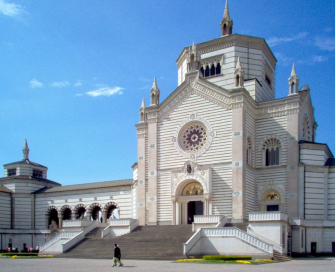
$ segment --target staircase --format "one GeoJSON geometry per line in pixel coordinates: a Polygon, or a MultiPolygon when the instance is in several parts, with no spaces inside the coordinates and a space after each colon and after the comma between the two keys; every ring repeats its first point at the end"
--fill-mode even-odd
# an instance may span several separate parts
{"type": "Polygon", "coordinates": [[[138,227],[131,233],[115,238],[101,238],[99,234],[101,230],[98,227],[88,234],[83,241],[72,248],[69,251],[59,255],[56,257],[65,258],[109,259],[113,258],[114,246],[115,243],[119,244],[122,254],[122,259],[129,259],[162,260],[175,260],[186,257],[183,254],[183,245],[193,234],[191,229],[191,225],[170,226],[142,226],[138,227]]]}
{"type": "Polygon", "coordinates": [[[290,261],[293,259],[289,257],[278,252],[279,251],[274,250],[273,253],[273,259],[279,262],[283,262],[290,261]]]}

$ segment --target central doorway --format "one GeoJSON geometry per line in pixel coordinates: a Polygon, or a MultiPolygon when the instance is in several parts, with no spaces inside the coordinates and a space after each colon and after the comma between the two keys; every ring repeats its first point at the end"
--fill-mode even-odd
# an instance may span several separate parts
{"type": "Polygon", "coordinates": [[[188,201],[187,212],[188,210],[187,217],[187,224],[192,224],[194,221],[194,215],[203,215],[203,202],[201,201],[190,201],[189,203],[188,201]]]}

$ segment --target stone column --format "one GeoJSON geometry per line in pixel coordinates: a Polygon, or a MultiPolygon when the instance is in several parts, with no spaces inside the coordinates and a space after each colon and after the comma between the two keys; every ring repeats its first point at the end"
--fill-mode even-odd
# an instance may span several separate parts
{"type": "Polygon", "coordinates": [[[176,212],[175,217],[176,215],[175,219],[176,221],[176,225],[180,225],[181,224],[180,221],[180,210],[181,206],[179,202],[175,202],[176,208],[176,212]]]}
{"type": "Polygon", "coordinates": [[[86,217],[87,215],[87,220],[90,221],[93,219],[91,218],[92,216],[91,212],[87,212],[86,217]]]}
{"type": "Polygon", "coordinates": [[[103,211],[102,214],[102,223],[106,223],[107,221],[107,211],[103,211]]]}
{"type": "Polygon", "coordinates": [[[62,213],[59,217],[59,227],[58,225],[59,229],[62,229],[62,213]]]}
{"type": "MultiPolygon", "coordinates": [[[[240,105],[236,105],[236,108],[233,108],[232,113],[232,217],[235,219],[246,219],[245,188],[245,165],[246,143],[244,132],[246,131],[245,118],[246,113],[244,108],[240,105]]],[[[242,101],[243,97],[240,96],[235,98],[237,102],[238,101],[242,101]]]]}

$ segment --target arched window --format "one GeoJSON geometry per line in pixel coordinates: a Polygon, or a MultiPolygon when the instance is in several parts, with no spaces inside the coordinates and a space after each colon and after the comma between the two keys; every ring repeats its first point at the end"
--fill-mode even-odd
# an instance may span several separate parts
{"type": "Polygon", "coordinates": [[[215,68],[214,64],[212,64],[211,69],[211,74],[212,76],[215,75],[215,68]]]}
{"type": "Polygon", "coordinates": [[[279,140],[275,139],[270,139],[266,141],[265,141],[263,145],[263,162],[265,166],[273,166],[278,165],[280,164],[280,160],[281,144],[279,140]]]}
{"type": "Polygon", "coordinates": [[[291,92],[292,94],[295,93],[295,86],[294,81],[291,85],[291,92]]]}
{"type": "Polygon", "coordinates": [[[236,75],[235,82],[235,87],[238,87],[239,85],[240,78],[239,75],[236,75]]]}
{"type": "Polygon", "coordinates": [[[204,77],[204,69],[205,68],[201,67],[200,71],[203,77],[204,77]]]}
{"type": "Polygon", "coordinates": [[[224,24],[223,31],[223,35],[227,35],[227,26],[228,25],[224,24]]]}
{"type": "Polygon", "coordinates": [[[246,153],[246,161],[248,165],[252,165],[252,147],[251,138],[249,137],[247,138],[246,153]]]}
{"type": "Polygon", "coordinates": [[[210,70],[209,66],[206,66],[205,75],[205,77],[208,77],[210,74],[210,70]]]}
{"type": "Polygon", "coordinates": [[[216,74],[218,74],[216,75],[221,74],[221,66],[219,62],[216,67],[216,74]]]}

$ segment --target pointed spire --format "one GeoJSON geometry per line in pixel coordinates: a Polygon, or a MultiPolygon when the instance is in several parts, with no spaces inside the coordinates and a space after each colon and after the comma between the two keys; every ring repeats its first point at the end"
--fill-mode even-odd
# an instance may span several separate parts
{"type": "Polygon", "coordinates": [[[293,66],[292,69],[291,74],[288,81],[289,83],[289,95],[293,95],[298,93],[299,83],[299,78],[296,73],[295,65],[293,62],[293,66]]]}
{"type": "Polygon", "coordinates": [[[157,106],[159,105],[159,101],[160,91],[157,85],[156,77],[155,75],[154,80],[150,93],[151,101],[150,106],[157,106]]]}
{"type": "Polygon", "coordinates": [[[231,34],[232,34],[233,22],[230,17],[228,4],[228,0],[226,0],[225,8],[223,17],[220,25],[221,31],[221,36],[225,36],[231,34]]]}
{"type": "Polygon", "coordinates": [[[142,102],[140,109],[145,109],[146,107],[145,100],[144,96],[142,102]]]}
{"type": "Polygon", "coordinates": [[[25,142],[23,150],[24,157],[22,158],[25,160],[29,160],[29,151],[30,151],[28,146],[27,139],[25,139],[25,142]]]}
{"type": "Polygon", "coordinates": [[[229,9],[228,4],[228,0],[226,0],[225,8],[224,13],[223,19],[225,19],[230,20],[229,9]]]}
{"type": "Polygon", "coordinates": [[[156,79],[156,75],[154,78],[153,86],[152,84],[152,90],[153,88],[158,89],[156,79]]]}
{"type": "Polygon", "coordinates": [[[236,63],[236,69],[241,69],[240,58],[238,55],[237,65],[236,63]]]}
{"type": "Polygon", "coordinates": [[[292,71],[291,72],[291,76],[296,76],[295,63],[293,63],[292,71]]]}

